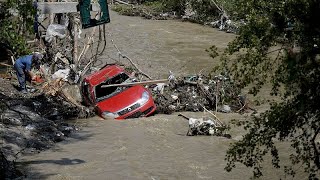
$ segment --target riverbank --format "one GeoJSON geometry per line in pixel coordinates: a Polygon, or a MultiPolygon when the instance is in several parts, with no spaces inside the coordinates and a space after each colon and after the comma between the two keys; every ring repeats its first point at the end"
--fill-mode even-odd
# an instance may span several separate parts
{"type": "Polygon", "coordinates": [[[158,20],[178,20],[185,21],[208,26],[208,27],[217,28],[222,31],[238,34],[240,27],[245,23],[241,21],[237,22],[230,20],[228,16],[225,13],[227,12],[222,12],[221,8],[211,1],[200,3],[187,3],[179,8],[177,6],[179,5],[172,5],[175,7],[166,7],[166,4],[159,1],[152,2],[147,2],[147,3],[132,5],[134,4],[121,4],[117,3],[111,5],[111,10],[115,11],[121,15],[128,16],[137,16],[141,17],[145,19],[158,20]]]}
{"type": "Polygon", "coordinates": [[[138,16],[146,19],[157,20],[173,20],[173,19],[191,22],[204,25],[210,25],[210,22],[213,22],[221,19],[217,16],[219,16],[219,10],[213,7],[207,7],[206,11],[210,11],[212,12],[206,14],[198,12],[197,12],[189,5],[183,8],[185,10],[178,12],[165,7],[162,3],[155,1],[157,2],[153,2],[147,3],[134,5],[130,4],[131,5],[123,4],[115,4],[111,5],[111,9],[121,15],[128,16],[138,16]]]}
{"type": "Polygon", "coordinates": [[[27,94],[20,93],[17,89],[17,82],[4,79],[0,79],[1,88],[0,89],[0,135],[2,139],[0,149],[0,176],[6,179],[12,179],[20,177],[24,175],[20,171],[16,169],[15,161],[23,155],[30,154],[35,154],[53,147],[55,143],[65,140],[70,134],[79,130],[79,128],[68,123],[68,120],[86,116],[86,114],[81,114],[78,108],[77,108],[57,97],[46,96],[41,93],[35,92],[27,94]]]}

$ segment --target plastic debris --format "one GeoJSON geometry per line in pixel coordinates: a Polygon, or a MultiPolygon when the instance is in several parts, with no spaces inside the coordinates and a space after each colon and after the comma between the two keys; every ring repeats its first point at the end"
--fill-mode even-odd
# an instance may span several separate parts
{"type": "Polygon", "coordinates": [[[216,136],[223,136],[229,138],[232,137],[224,131],[227,129],[225,125],[221,124],[221,122],[215,118],[206,117],[200,118],[190,118],[182,114],[179,114],[179,116],[181,116],[188,120],[189,128],[187,134],[187,136],[191,136],[204,135],[211,136],[215,135],[216,136]]]}
{"type": "Polygon", "coordinates": [[[50,43],[51,41],[52,43],[53,37],[60,37],[58,38],[62,39],[66,37],[66,27],[65,25],[55,24],[50,24],[48,27],[45,38],[46,41],[50,43]]]}
{"type": "Polygon", "coordinates": [[[52,79],[63,79],[64,81],[68,81],[68,78],[70,73],[70,69],[61,69],[57,71],[52,75],[52,79]]]}
{"type": "Polygon", "coordinates": [[[164,83],[157,83],[155,87],[154,86],[153,91],[160,92],[161,93],[162,92],[163,94],[164,87],[167,85],[164,83]]]}
{"type": "MultiPolygon", "coordinates": [[[[183,77],[171,78],[168,84],[158,84],[151,89],[157,106],[157,112],[160,113],[169,114],[174,112],[189,111],[196,112],[201,111],[205,108],[209,110],[218,110],[222,112],[228,113],[233,112],[244,112],[251,108],[243,107],[243,103],[239,103],[239,98],[240,90],[228,76],[224,75],[210,76],[200,75],[190,75],[183,77]]],[[[172,75],[172,72],[169,73],[172,75]]]]}
{"type": "Polygon", "coordinates": [[[211,119],[205,120],[203,118],[199,119],[190,118],[189,121],[189,129],[187,135],[191,136],[198,135],[214,135],[216,131],[216,128],[214,123],[211,119]]]}

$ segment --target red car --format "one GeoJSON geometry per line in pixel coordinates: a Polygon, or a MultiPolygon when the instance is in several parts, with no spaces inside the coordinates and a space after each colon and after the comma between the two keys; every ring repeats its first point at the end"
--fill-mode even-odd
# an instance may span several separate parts
{"type": "Polygon", "coordinates": [[[104,85],[119,84],[128,82],[132,82],[132,77],[131,79],[129,75],[122,67],[115,65],[109,65],[104,67],[98,71],[86,77],[83,81],[81,90],[86,104],[95,106],[97,111],[98,115],[104,118],[113,117],[111,118],[120,119],[135,118],[143,116],[148,116],[152,114],[156,109],[156,107],[151,94],[149,90],[140,85],[130,86],[123,86],[103,87],[104,85]]]}

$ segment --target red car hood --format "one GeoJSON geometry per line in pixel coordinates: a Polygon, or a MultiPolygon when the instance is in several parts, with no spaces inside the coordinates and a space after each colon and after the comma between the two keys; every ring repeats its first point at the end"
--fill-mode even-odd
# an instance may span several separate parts
{"type": "Polygon", "coordinates": [[[144,87],[140,86],[133,86],[107,99],[101,101],[97,103],[97,106],[101,111],[102,112],[108,111],[113,113],[123,109],[133,104],[139,100],[142,96],[142,93],[146,91],[146,90],[144,87]]]}

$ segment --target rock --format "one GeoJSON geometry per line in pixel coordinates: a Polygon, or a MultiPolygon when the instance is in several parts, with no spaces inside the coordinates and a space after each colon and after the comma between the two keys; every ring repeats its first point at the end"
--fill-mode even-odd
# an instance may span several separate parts
{"type": "Polygon", "coordinates": [[[65,87],[64,87],[63,91],[69,94],[77,103],[81,103],[83,100],[82,95],[81,97],[80,89],[78,85],[70,85],[65,87]]]}
{"type": "Polygon", "coordinates": [[[54,141],[57,142],[63,141],[65,138],[65,137],[64,133],[63,133],[59,131],[57,131],[54,138],[54,141]]]}
{"type": "Polygon", "coordinates": [[[220,21],[218,19],[217,21],[211,22],[210,25],[215,28],[218,28],[220,25],[220,21]]]}
{"type": "Polygon", "coordinates": [[[36,101],[34,101],[33,103],[32,101],[33,107],[36,111],[40,110],[42,104],[40,102],[36,101]]]}
{"type": "Polygon", "coordinates": [[[167,13],[162,13],[164,14],[160,13],[160,16],[165,17],[169,17],[169,14],[167,13]]]}
{"type": "Polygon", "coordinates": [[[29,131],[33,131],[36,130],[36,126],[31,124],[29,124],[24,128],[29,131]]]}
{"type": "Polygon", "coordinates": [[[11,106],[11,109],[18,113],[20,117],[31,120],[32,121],[41,121],[43,119],[40,115],[33,111],[32,112],[32,108],[30,107],[25,106],[21,105],[17,105],[15,106],[11,106]]]}
{"type": "Polygon", "coordinates": [[[11,110],[6,110],[6,111],[2,113],[0,118],[4,124],[16,126],[18,126],[22,125],[21,116],[19,116],[19,114],[11,110]]]}

